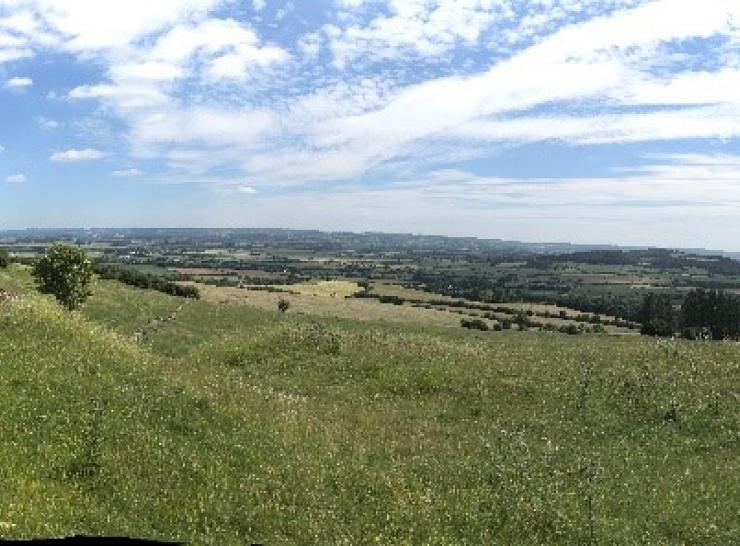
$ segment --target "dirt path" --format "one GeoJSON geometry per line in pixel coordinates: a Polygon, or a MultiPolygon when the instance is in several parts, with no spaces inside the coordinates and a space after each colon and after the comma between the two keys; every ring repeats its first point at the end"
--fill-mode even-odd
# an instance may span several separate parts
{"type": "Polygon", "coordinates": [[[190,302],[190,300],[186,300],[181,304],[169,315],[165,317],[157,316],[139,330],[132,334],[132,339],[139,344],[145,342],[147,335],[152,331],[157,329],[160,325],[177,320],[178,315],[190,302]]]}

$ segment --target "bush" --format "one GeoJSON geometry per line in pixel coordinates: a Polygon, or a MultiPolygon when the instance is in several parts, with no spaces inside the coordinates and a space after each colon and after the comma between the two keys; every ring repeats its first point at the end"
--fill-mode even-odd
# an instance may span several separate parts
{"type": "Polygon", "coordinates": [[[65,244],[56,244],[37,263],[33,272],[40,292],[54,295],[59,302],[69,310],[78,309],[90,295],[89,285],[93,275],[93,268],[92,263],[84,251],[76,247],[65,244]]]}
{"type": "Polygon", "coordinates": [[[674,333],[674,329],[672,325],[669,321],[656,319],[649,322],[644,323],[640,331],[642,335],[662,337],[671,337],[674,333]]]}
{"type": "Polygon", "coordinates": [[[461,326],[465,328],[478,330],[483,331],[488,331],[489,327],[486,322],[480,319],[461,319],[461,326]]]}
{"type": "Polygon", "coordinates": [[[7,250],[5,249],[0,248],[0,268],[7,268],[9,265],[11,261],[10,256],[7,250]]]}
{"type": "Polygon", "coordinates": [[[582,333],[584,330],[577,325],[573,323],[560,327],[560,332],[565,333],[569,335],[577,335],[582,333]]]}

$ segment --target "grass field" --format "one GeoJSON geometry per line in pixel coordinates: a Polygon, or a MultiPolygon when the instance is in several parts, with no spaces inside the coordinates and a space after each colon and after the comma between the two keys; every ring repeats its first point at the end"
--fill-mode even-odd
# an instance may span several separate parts
{"type": "MultiPolygon", "coordinates": [[[[325,281],[323,282],[272,286],[275,292],[246,288],[224,287],[188,282],[182,284],[197,286],[203,299],[207,302],[225,304],[239,304],[268,311],[276,310],[279,299],[287,299],[291,304],[290,313],[325,318],[333,318],[399,324],[411,324],[423,327],[446,327],[459,328],[461,319],[470,316],[478,317],[492,327],[497,321],[483,318],[483,312],[470,308],[440,305],[430,306],[385,304],[373,299],[357,299],[348,297],[359,289],[355,283],[344,281],[325,281]]],[[[548,305],[511,303],[500,305],[523,312],[565,312],[568,319],[533,317],[539,324],[551,324],[557,327],[570,325],[579,313],[571,309],[548,305]]],[[[423,302],[438,300],[452,303],[458,300],[392,284],[377,284],[373,289],[374,293],[402,297],[423,302]]],[[[606,332],[617,335],[635,335],[635,331],[613,326],[605,326],[606,332]]],[[[496,318],[512,320],[514,315],[498,313],[496,318]]],[[[603,316],[608,320],[613,317],[603,316]]]]}
{"type": "Polygon", "coordinates": [[[82,313],[65,313],[51,299],[31,293],[27,272],[17,268],[0,274],[0,286],[20,293],[20,299],[0,304],[0,485],[0,537],[13,538],[70,534],[126,535],[188,541],[197,544],[554,544],[733,544],[740,535],[740,345],[596,336],[572,336],[534,332],[475,333],[460,329],[421,327],[410,322],[393,325],[280,313],[238,303],[192,302],[152,333],[146,343],[135,344],[128,335],[182,300],[166,297],[143,312],[140,299],[158,294],[100,283],[97,296],[82,313]]]}
{"type": "MultiPolygon", "coordinates": [[[[208,302],[227,304],[238,304],[268,311],[276,311],[278,302],[282,297],[290,302],[290,314],[308,315],[316,317],[353,319],[367,321],[415,324],[423,326],[435,326],[460,327],[460,316],[445,311],[431,310],[406,306],[396,306],[386,305],[374,300],[357,299],[311,294],[309,289],[304,293],[284,293],[197,284],[203,299],[208,302]]],[[[288,287],[280,287],[290,291],[294,285],[288,287]]]]}
{"type": "Polygon", "coordinates": [[[337,280],[331,280],[329,281],[320,281],[294,284],[289,287],[290,291],[300,294],[318,296],[333,297],[342,298],[351,296],[361,289],[356,282],[337,280]]]}

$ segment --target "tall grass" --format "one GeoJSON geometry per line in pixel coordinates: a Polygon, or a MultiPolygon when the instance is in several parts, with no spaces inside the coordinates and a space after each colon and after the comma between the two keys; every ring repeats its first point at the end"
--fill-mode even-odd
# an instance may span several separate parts
{"type": "Polygon", "coordinates": [[[620,543],[689,544],[732,544],[739,535],[738,397],[740,350],[736,344],[570,336],[530,332],[484,334],[442,329],[434,332],[292,316],[204,302],[192,303],[147,344],[138,344],[79,313],[63,313],[48,299],[27,294],[17,301],[0,304],[0,519],[0,537],[22,537],[79,534],[133,535],[209,543],[547,544],[620,543]]]}

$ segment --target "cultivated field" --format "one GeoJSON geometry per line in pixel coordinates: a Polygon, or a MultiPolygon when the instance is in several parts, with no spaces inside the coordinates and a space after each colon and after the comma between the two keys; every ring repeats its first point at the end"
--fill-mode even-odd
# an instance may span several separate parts
{"type": "MultiPolygon", "coordinates": [[[[456,327],[460,327],[460,316],[446,311],[429,310],[407,306],[398,306],[386,305],[374,300],[356,299],[339,296],[331,297],[332,292],[323,291],[319,293],[311,285],[307,285],[302,292],[292,292],[297,285],[274,287],[285,292],[271,292],[246,288],[219,287],[207,285],[196,284],[204,300],[209,302],[241,304],[268,311],[277,310],[277,304],[280,299],[287,299],[291,304],[290,313],[295,314],[329,318],[339,318],[409,324],[456,327]]],[[[190,286],[194,283],[182,283],[190,286]]]]}

